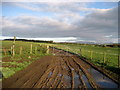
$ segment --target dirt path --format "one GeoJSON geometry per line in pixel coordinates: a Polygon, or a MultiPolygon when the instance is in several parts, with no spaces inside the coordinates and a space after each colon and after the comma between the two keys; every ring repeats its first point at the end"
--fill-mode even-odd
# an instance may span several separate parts
{"type": "Polygon", "coordinates": [[[24,70],[20,71],[11,77],[3,81],[3,88],[100,88],[100,86],[96,84],[96,83],[93,78],[88,71],[88,70],[90,67],[89,65],[84,62],[76,56],[63,51],[60,51],[56,49],[54,51],[54,56],[46,56],[41,59],[34,62],[26,68],[24,70]]]}

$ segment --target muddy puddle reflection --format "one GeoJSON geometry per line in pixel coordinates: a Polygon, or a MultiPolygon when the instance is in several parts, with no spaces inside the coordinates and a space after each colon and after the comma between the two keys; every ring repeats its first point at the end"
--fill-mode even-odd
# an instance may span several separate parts
{"type": "Polygon", "coordinates": [[[75,71],[74,76],[74,82],[75,86],[74,84],[75,88],[78,88],[79,87],[81,83],[79,77],[79,76],[75,71]]]}
{"type": "Polygon", "coordinates": [[[94,79],[98,85],[99,85],[103,88],[118,88],[119,87],[120,88],[117,83],[116,83],[101,73],[93,68],[89,68],[88,70],[92,76],[93,78],[94,76],[94,79]]]}

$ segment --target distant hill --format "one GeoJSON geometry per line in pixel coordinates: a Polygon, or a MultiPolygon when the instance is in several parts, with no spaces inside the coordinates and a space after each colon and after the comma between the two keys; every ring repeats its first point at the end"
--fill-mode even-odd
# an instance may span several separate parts
{"type": "MultiPolygon", "coordinates": [[[[37,40],[33,40],[21,39],[16,39],[16,41],[23,41],[34,42],[47,43],[53,43],[53,41],[47,41],[37,40]]],[[[13,41],[15,39],[4,39],[5,42],[6,40],[9,41],[13,41]]]]}
{"type": "MultiPolygon", "coordinates": [[[[111,43],[107,44],[99,44],[92,42],[73,42],[75,43],[67,42],[58,42],[48,41],[38,40],[34,40],[20,39],[16,39],[16,41],[22,41],[33,42],[46,43],[51,43],[58,44],[56,43],[63,44],[74,44],[87,45],[91,45],[103,47],[120,47],[120,44],[116,44],[118,43],[114,44],[109,44],[111,43]]],[[[4,39],[5,42],[6,40],[9,41],[13,41],[15,39],[4,39]]]]}

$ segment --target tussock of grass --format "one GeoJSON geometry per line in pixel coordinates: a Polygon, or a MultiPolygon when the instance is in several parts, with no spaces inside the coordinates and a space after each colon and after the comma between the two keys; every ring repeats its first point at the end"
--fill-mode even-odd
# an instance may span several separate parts
{"type": "Polygon", "coordinates": [[[12,62],[8,62],[4,64],[11,65],[16,65],[18,67],[3,67],[2,70],[4,78],[7,78],[14,74],[16,72],[23,69],[31,63],[33,63],[31,61],[27,61],[22,63],[12,62]]]}
{"type": "Polygon", "coordinates": [[[4,78],[7,78],[14,74],[15,72],[13,69],[9,68],[5,67],[7,68],[2,68],[2,71],[4,78]]]}

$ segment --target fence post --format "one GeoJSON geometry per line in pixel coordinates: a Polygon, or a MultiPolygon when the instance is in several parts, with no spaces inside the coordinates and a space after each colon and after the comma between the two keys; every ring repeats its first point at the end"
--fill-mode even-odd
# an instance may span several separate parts
{"type": "Polygon", "coordinates": [[[14,42],[13,42],[15,45],[16,36],[14,36],[14,42]]]}
{"type": "Polygon", "coordinates": [[[22,45],[20,48],[20,56],[22,53],[22,45]]]}
{"type": "Polygon", "coordinates": [[[15,54],[15,43],[16,37],[14,35],[14,39],[12,49],[12,56],[16,55],[15,54]]]}
{"type": "Polygon", "coordinates": [[[49,45],[47,45],[47,54],[49,54],[49,45]]]}
{"type": "Polygon", "coordinates": [[[11,56],[12,54],[12,45],[11,47],[11,56]]]}
{"type": "Polygon", "coordinates": [[[80,53],[82,56],[82,48],[80,48],[80,53]]]}
{"type": "Polygon", "coordinates": [[[41,44],[38,45],[41,47],[41,44]]]}
{"type": "Polygon", "coordinates": [[[37,54],[37,45],[35,48],[35,54],[37,54]]]}
{"type": "Polygon", "coordinates": [[[5,57],[6,55],[6,49],[3,49],[4,53],[5,57]]]}
{"type": "Polygon", "coordinates": [[[94,51],[90,51],[90,58],[92,61],[93,52],[94,51]]]}
{"type": "Polygon", "coordinates": [[[118,68],[120,68],[120,55],[118,55],[118,68]]]}
{"type": "Polygon", "coordinates": [[[105,65],[106,59],[106,53],[104,51],[103,58],[103,62],[105,65]]]}
{"type": "Polygon", "coordinates": [[[54,46],[52,44],[53,52],[53,56],[54,54],[54,46]]]}
{"type": "Polygon", "coordinates": [[[15,44],[13,44],[12,49],[12,56],[16,55],[15,54],[15,44]]]}
{"type": "Polygon", "coordinates": [[[30,54],[32,54],[32,43],[30,46],[30,54]]]}

